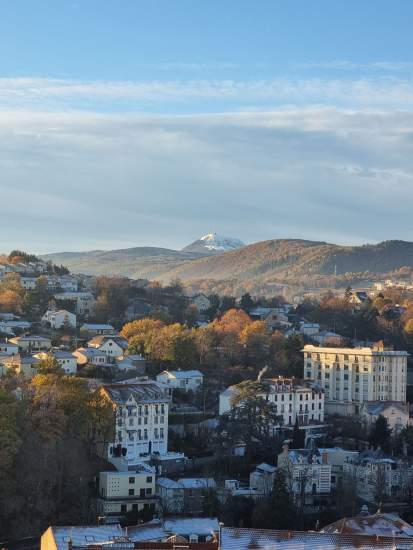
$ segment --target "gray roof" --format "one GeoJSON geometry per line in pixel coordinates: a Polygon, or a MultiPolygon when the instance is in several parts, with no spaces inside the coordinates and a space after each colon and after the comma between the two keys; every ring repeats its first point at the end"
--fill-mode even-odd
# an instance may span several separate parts
{"type": "Polygon", "coordinates": [[[170,401],[170,397],[166,394],[164,385],[163,385],[151,380],[127,384],[124,383],[112,384],[102,386],[112,401],[119,405],[125,405],[131,396],[139,403],[162,402],[166,403],[170,401]]]}
{"type": "Polygon", "coordinates": [[[73,546],[81,546],[98,543],[111,542],[120,537],[124,537],[127,533],[120,526],[119,524],[112,524],[114,525],[90,526],[85,527],[81,526],[51,526],[50,528],[53,534],[56,544],[57,550],[67,550],[69,541],[71,539],[73,546]]]}
{"type": "Polygon", "coordinates": [[[179,483],[169,478],[160,477],[156,480],[156,484],[162,487],[169,489],[183,489],[183,486],[179,483]]]}
{"type": "Polygon", "coordinates": [[[211,489],[216,488],[216,481],[212,478],[181,478],[177,481],[186,489],[211,489]]]}
{"type": "Polygon", "coordinates": [[[383,413],[387,408],[394,407],[400,410],[401,412],[408,413],[407,405],[401,402],[391,401],[372,401],[365,403],[365,407],[368,413],[374,415],[379,415],[383,413]]]}

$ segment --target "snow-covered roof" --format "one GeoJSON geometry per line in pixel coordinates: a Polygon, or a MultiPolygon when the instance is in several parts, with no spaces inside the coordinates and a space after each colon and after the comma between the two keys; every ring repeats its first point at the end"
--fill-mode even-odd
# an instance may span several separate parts
{"type": "Polygon", "coordinates": [[[355,534],[406,537],[413,537],[413,526],[400,518],[397,514],[387,513],[378,513],[373,515],[348,518],[344,518],[323,528],[321,532],[330,533],[355,534]]]}
{"type": "Polygon", "coordinates": [[[162,487],[169,489],[183,489],[183,486],[179,483],[169,478],[168,478],[161,477],[156,480],[156,484],[162,487]]]}
{"type": "Polygon", "coordinates": [[[208,536],[219,530],[219,522],[217,518],[212,517],[204,517],[184,518],[179,517],[175,518],[168,518],[164,523],[164,528],[167,532],[184,535],[187,534],[195,534],[201,536],[208,536]]]}
{"type": "Polygon", "coordinates": [[[79,353],[87,357],[95,357],[99,356],[102,357],[106,357],[106,354],[98,349],[89,347],[85,348],[82,347],[75,350],[75,353],[79,353]]]}
{"type": "Polygon", "coordinates": [[[274,466],[270,465],[266,463],[262,463],[257,466],[256,465],[256,470],[259,470],[264,471],[269,473],[273,473],[275,472],[277,468],[274,466]]]}
{"type": "Polygon", "coordinates": [[[382,414],[386,410],[392,407],[396,408],[401,412],[408,414],[408,408],[404,403],[392,401],[372,401],[366,403],[365,406],[368,413],[376,416],[382,414]]]}
{"type": "Polygon", "coordinates": [[[122,383],[105,385],[103,388],[112,401],[119,405],[125,405],[131,396],[138,402],[150,402],[165,403],[170,401],[170,397],[166,395],[164,385],[158,383],[152,380],[148,380],[130,384],[126,384],[122,383]]]}
{"type": "Polygon", "coordinates": [[[188,370],[186,371],[176,370],[174,371],[164,371],[159,375],[165,375],[170,376],[177,379],[183,379],[194,378],[203,377],[203,374],[198,370],[188,370]]]}
{"type": "Polygon", "coordinates": [[[181,478],[177,481],[186,489],[209,489],[216,488],[216,481],[212,478],[181,478]]]}
{"type": "Polygon", "coordinates": [[[126,531],[118,524],[111,525],[91,526],[84,527],[82,526],[50,526],[56,544],[57,550],[68,550],[68,544],[70,540],[74,546],[82,546],[99,543],[112,542],[120,537],[126,537],[126,531]]]}
{"type": "Polygon", "coordinates": [[[342,549],[349,550],[391,550],[395,548],[406,550],[411,548],[411,541],[404,538],[383,537],[352,535],[299,531],[255,529],[228,527],[221,527],[220,550],[338,550],[342,549]]]}

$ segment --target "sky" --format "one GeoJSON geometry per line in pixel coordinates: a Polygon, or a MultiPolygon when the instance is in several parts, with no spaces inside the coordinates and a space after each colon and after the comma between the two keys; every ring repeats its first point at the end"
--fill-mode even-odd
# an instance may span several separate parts
{"type": "Polygon", "coordinates": [[[405,0],[207,0],[0,0],[0,252],[18,248],[37,253],[146,246],[180,248],[212,230],[248,243],[275,238],[302,238],[349,244],[395,239],[413,240],[413,32],[413,3],[405,0]]]}

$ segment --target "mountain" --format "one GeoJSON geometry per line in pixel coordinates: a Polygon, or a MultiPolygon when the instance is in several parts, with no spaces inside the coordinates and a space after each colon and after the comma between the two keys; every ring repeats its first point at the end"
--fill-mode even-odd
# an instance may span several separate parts
{"type": "MultiPolygon", "coordinates": [[[[135,278],[159,279],[164,282],[177,278],[207,291],[219,291],[224,293],[261,292],[269,294],[279,292],[281,288],[301,289],[343,287],[359,282],[381,278],[403,268],[404,274],[410,276],[413,269],[413,243],[396,240],[358,246],[344,246],[323,242],[294,239],[279,239],[259,242],[222,253],[201,253],[188,250],[192,245],[180,251],[150,247],[141,247],[110,251],[97,251],[78,253],[49,254],[43,259],[51,259],[54,263],[66,265],[71,271],[102,275],[102,274],[123,275],[135,278]]],[[[221,241],[212,239],[213,243],[221,241]]]]}
{"type": "Polygon", "coordinates": [[[136,247],[109,251],[99,250],[84,252],[68,252],[54,253],[41,256],[43,260],[50,260],[57,264],[67,266],[71,272],[95,275],[110,275],[127,276],[133,278],[144,278],[153,279],[164,273],[171,270],[185,262],[202,257],[202,254],[155,247],[136,247]]]}
{"type": "Polygon", "coordinates": [[[189,245],[183,248],[182,251],[184,252],[210,254],[218,254],[240,248],[246,246],[240,239],[226,237],[219,235],[216,233],[210,233],[201,237],[189,245]]]}

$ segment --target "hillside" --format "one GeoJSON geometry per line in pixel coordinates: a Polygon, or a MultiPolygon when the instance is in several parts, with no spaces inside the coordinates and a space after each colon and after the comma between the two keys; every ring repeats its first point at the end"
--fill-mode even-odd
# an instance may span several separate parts
{"type": "Polygon", "coordinates": [[[145,278],[152,279],[175,268],[185,262],[202,257],[201,254],[154,247],[136,247],[109,251],[99,250],[84,252],[66,252],[50,254],[41,256],[42,259],[50,260],[55,263],[65,265],[71,272],[98,275],[119,275],[134,278],[145,278]]]}
{"type": "Polygon", "coordinates": [[[401,241],[386,241],[378,244],[358,246],[343,246],[321,242],[292,239],[279,239],[260,242],[217,255],[202,256],[198,254],[159,248],[144,247],[111,251],[96,251],[85,253],[71,253],[51,254],[46,257],[57,263],[66,265],[71,271],[98,274],[124,275],[137,278],[157,279],[166,282],[177,277],[187,282],[209,281],[222,283],[221,288],[239,293],[247,287],[251,292],[264,291],[269,292],[271,287],[325,288],[345,285],[359,281],[381,277],[403,267],[413,268],[413,243],[401,241]]]}

